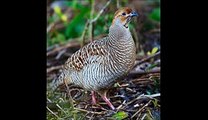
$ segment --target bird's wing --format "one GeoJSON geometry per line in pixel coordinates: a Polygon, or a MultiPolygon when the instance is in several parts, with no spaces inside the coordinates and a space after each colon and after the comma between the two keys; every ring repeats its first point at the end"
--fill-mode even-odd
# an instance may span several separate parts
{"type": "Polygon", "coordinates": [[[108,38],[104,38],[100,40],[96,40],[86,45],[82,48],[73,54],[66,62],[64,66],[64,69],[70,69],[78,71],[82,70],[84,66],[97,62],[96,59],[97,58],[103,57],[107,55],[107,51],[105,45],[105,39],[106,39],[108,38]]]}

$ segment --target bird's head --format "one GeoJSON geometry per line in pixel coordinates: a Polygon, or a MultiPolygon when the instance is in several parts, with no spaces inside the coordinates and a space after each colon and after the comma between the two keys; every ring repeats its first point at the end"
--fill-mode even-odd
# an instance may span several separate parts
{"type": "Polygon", "coordinates": [[[133,17],[138,16],[138,13],[134,11],[130,8],[126,7],[125,7],[123,8],[122,8],[116,11],[114,17],[112,24],[113,25],[117,24],[118,25],[122,25],[126,28],[128,28],[128,24],[131,20],[133,17]]]}

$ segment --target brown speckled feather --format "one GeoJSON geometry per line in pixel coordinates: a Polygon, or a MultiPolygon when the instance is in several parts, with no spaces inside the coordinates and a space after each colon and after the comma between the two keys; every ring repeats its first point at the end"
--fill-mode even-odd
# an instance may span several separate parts
{"type": "Polygon", "coordinates": [[[107,50],[106,52],[105,45],[102,43],[105,43],[101,40],[96,40],[98,41],[94,41],[85,46],[73,54],[72,55],[66,62],[64,66],[64,69],[69,70],[76,70],[78,72],[83,69],[86,65],[91,63],[90,58],[93,56],[103,56],[107,55],[107,50]]]}

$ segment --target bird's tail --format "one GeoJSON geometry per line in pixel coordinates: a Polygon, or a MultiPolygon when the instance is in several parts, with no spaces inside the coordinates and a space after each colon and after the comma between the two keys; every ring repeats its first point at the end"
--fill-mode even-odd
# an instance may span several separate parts
{"type": "Polygon", "coordinates": [[[49,86],[52,90],[53,91],[55,91],[62,83],[63,85],[65,78],[66,80],[65,72],[62,72],[59,76],[52,81],[49,86]]]}

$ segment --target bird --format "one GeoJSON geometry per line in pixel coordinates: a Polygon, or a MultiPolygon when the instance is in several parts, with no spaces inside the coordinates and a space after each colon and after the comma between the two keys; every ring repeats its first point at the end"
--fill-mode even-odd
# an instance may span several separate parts
{"type": "Polygon", "coordinates": [[[112,87],[115,82],[120,78],[128,74],[131,69],[132,69],[136,59],[136,49],[134,40],[129,29],[129,24],[133,17],[140,16],[137,12],[133,10],[129,7],[122,7],[116,11],[110,27],[109,26],[109,31],[107,36],[97,40],[92,41],[81,48],[73,54],[68,58],[63,66],[62,71],[57,78],[54,79],[51,84],[52,90],[56,90],[61,84],[68,84],[72,83],[83,88],[88,91],[91,91],[92,101],[93,104],[96,104],[95,92],[99,94],[102,98],[113,111],[116,108],[112,104],[107,97],[108,88],[112,87]]]}

